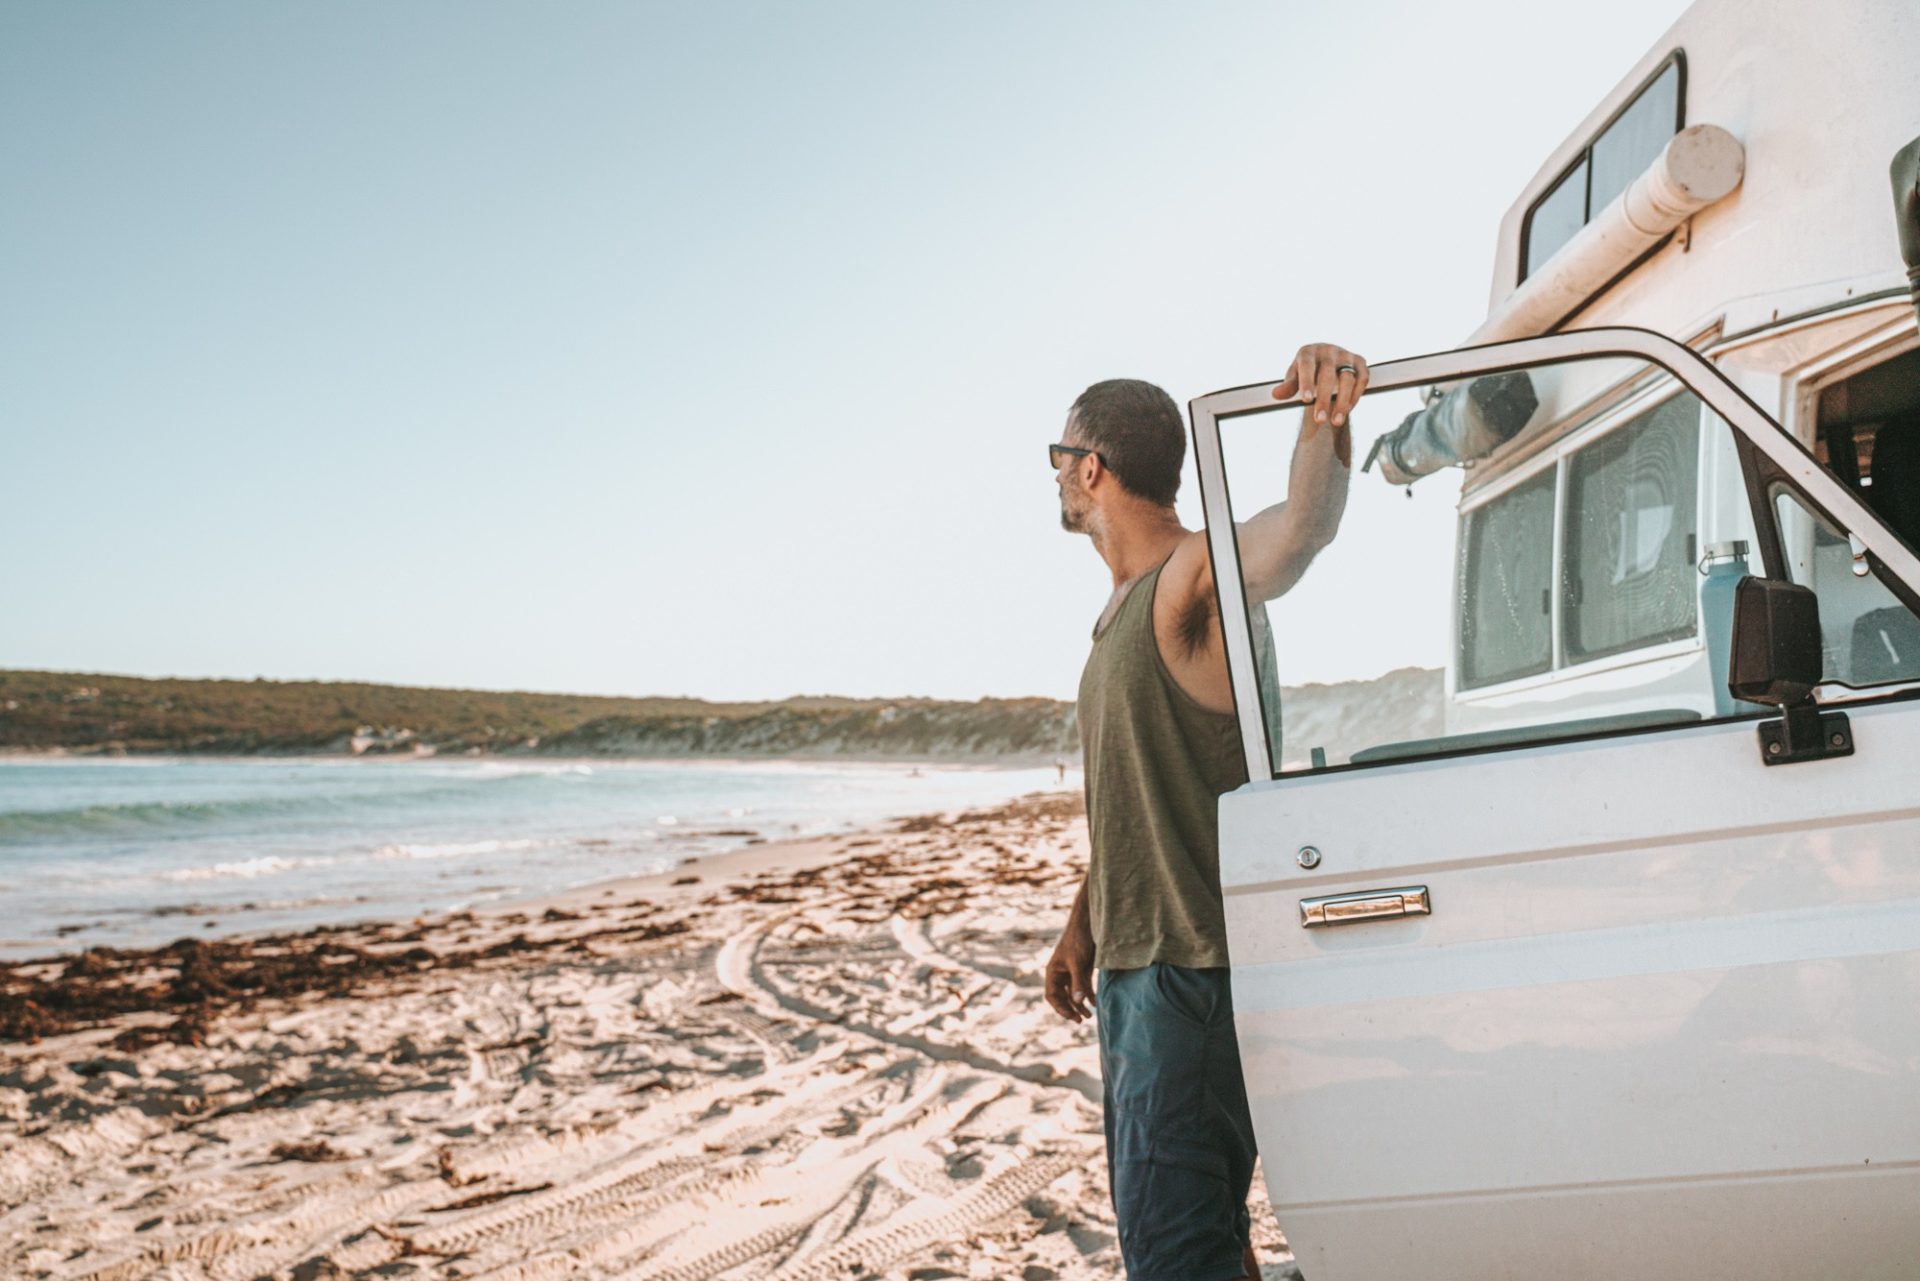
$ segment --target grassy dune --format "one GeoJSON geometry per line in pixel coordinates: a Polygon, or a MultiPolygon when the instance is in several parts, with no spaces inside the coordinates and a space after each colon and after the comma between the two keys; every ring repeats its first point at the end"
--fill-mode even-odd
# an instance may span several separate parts
{"type": "MultiPolygon", "coordinates": [[[[0,750],[62,750],[77,753],[206,753],[210,754],[500,752],[619,757],[833,757],[873,759],[1044,762],[1080,754],[1073,704],[1044,698],[956,700],[801,697],[774,702],[718,703],[686,698],[636,698],[424,688],[352,683],[150,679],[35,671],[0,671],[0,750]]],[[[1404,668],[1370,681],[1287,687],[1282,696],[1289,763],[1317,744],[1342,749],[1441,733],[1439,671],[1404,668]]]]}
{"type": "Polygon", "coordinates": [[[348,753],[537,751],[572,754],[671,755],[700,754],[831,754],[940,755],[947,746],[968,757],[1078,749],[1069,708],[1051,700],[991,700],[975,703],[800,696],[778,702],[720,703],[673,697],[636,698],[408,687],[360,683],[150,679],[96,674],[0,670],[0,750],[64,750],[79,753],[348,753]]]}

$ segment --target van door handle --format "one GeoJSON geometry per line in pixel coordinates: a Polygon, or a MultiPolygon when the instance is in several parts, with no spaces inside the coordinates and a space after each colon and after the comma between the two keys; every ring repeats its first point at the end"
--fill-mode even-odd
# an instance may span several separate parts
{"type": "Polygon", "coordinates": [[[1354,923],[1368,920],[1389,919],[1431,914],[1430,896],[1427,886],[1412,886],[1304,899],[1300,900],[1301,922],[1305,929],[1354,923]]]}

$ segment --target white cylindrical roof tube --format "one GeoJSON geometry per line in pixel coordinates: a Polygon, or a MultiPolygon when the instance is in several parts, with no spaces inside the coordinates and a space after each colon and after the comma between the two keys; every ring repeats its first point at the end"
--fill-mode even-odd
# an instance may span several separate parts
{"type": "Polygon", "coordinates": [[[1508,296],[1466,343],[1472,345],[1530,337],[1550,331],[1606,284],[1693,215],[1730,195],[1743,180],[1745,157],[1741,143],[1720,126],[1699,123],[1673,136],[1655,162],[1541,267],[1508,296]]]}

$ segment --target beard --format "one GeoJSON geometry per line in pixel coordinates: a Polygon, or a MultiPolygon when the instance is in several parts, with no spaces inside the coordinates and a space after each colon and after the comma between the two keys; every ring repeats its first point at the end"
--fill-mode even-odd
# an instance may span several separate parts
{"type": "Polygon", "coordinates": [[[1063,530],[1072,533],[1088,533],[1087,521],[1088,511],[1086,507],[1076,508],[1072,501],[1072,493],[1064,491],[1060,494],[1060,523],[1063,530]]]}

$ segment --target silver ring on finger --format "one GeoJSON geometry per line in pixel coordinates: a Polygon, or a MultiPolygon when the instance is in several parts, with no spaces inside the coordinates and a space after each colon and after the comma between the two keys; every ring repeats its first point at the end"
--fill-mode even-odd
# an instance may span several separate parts
{"type": "Polygon", "coordinates": [[[1356,376],[1359,372],[1357,368],[1351,365],[1342,365],[1337,366],[1336,373],[1345,373],[1352,374],[1356,376]]]}

